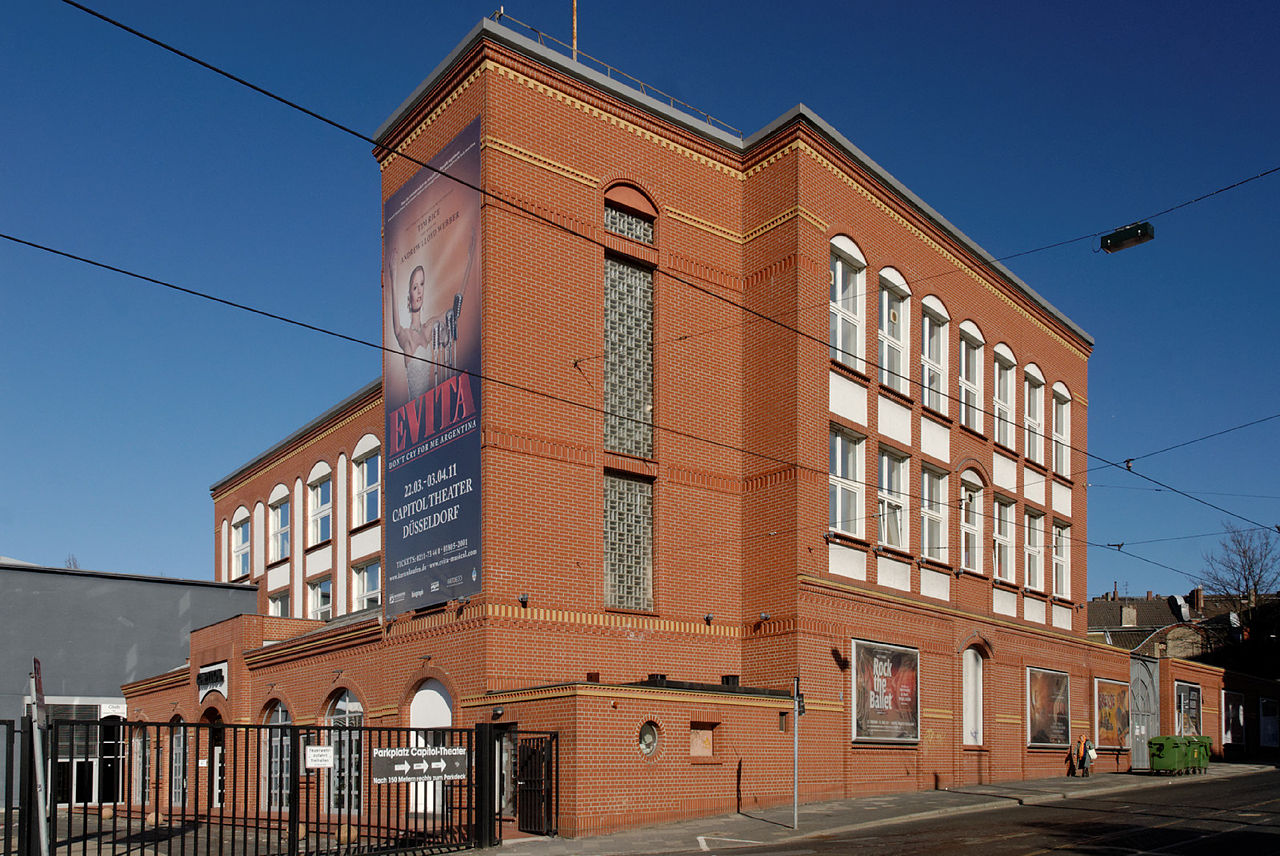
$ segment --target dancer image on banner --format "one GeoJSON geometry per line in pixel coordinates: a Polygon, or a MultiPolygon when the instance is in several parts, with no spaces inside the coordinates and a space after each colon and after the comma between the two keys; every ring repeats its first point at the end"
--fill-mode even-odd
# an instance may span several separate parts
{"type": "MultiPolygon", "coordinates": [[[[426,292],[426,271],[422,265],[417,265],[410,273],[405,302],[409,317],[408,326],[401,324],[399,306],[393,316],[394,334],[404,356],[406,376],[410,398],[416,398],[456,374],[458,325],[470,281],[475,249],[474,237],[469,243],[468,259],[460,290],[454,294],[450,308],[423,321],[422,313],[426,292]]],[[[392,276],[389,263],[386,272],[387,286],[391,283],[392,276]]]]}

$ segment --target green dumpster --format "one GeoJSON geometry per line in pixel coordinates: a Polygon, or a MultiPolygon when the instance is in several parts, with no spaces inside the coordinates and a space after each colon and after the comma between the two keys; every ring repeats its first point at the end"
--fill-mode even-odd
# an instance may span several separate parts
{"type": "Polygon", "coordinates": [[[1192,750],[1192,760],[1190,765],[1195,773],[1203,773],[1207,771],[1211,755],[1212,741],[1210,737],[1204,736],[1188,738],[1189,746],[1192,750]]]}
{"type": "Polygon", "coordinates": [[[1148,744],[1151,772],[1175,775],[1184,773],[1187,768],[1188,758],[1187,739],[1169,735],[1162,735],[1149,739],[1148,744]]]}

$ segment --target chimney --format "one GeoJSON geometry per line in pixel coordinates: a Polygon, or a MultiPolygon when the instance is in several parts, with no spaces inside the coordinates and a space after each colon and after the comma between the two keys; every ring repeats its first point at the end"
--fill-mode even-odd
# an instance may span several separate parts
{"type": "Polygon", "coordinates": [[[1123,604],[1121,611],[1121,622],[1123,627],[1133,627],[1137,625],[1137,610],[1135,605],[1129,604],[1123,604]]]}
{"type": "Polygon", "coordinates": [[[1196,612],[1201,614],[1204,610],[1204,592],[1202,586],[1198,586],[1189,593],[1189,599],[1191,602],[1191,608],[1196,612]]]}
{"type": "Polygon", "coordinates": [[[1146,600],[1151,601],[1149,600],[1153,600],[1153,591],[1149,589],[1146,593],[1146,600]]]}

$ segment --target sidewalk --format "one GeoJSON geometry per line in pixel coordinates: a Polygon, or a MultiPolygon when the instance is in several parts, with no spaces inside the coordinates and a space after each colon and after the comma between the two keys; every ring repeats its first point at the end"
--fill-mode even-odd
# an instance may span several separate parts
{"type": "Polygon", "coordinates": [[[1059,777],[965,787],[950,790],[922,791],[800,805],[798,831],[791,828],[793,808],[790,804],[744,814],[734,814],[691,820],[583,839],[526,838],[506,840],[502,848],[512,856],[619,856],[634,853],[655,853],[697,850],[722,851],[737,847],[790,842],[816,835],[848,832],[879,826],[990,810],[1015,805],[1038,805],[1065,799],[1092,797],[1194,781],[1205,781],[1276,770],[1274,765],[1215,763],[1204,774],[1191,776],[1154,776],[1143,773],[1105,773],[1086,778],[1059,777]]]}

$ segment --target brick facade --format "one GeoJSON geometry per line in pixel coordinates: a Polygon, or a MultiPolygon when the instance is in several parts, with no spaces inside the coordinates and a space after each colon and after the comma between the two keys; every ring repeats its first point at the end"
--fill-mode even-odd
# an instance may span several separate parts
{"type": "MultiPolygon", "coordinates": [[[[800,795],[811,800],[1056,774],[1062,770],[1063,748],[1028,746],[1028,667],[1067,673],[1069,733],[1093,733],[1093,679],[1129,681],[1128,655],[1086,639],[1087,534],[1085,466],[1090,338],[812,113],[800,107],[747,141],[729,138],[486,21],[380,132],[384,145],[424,163],[476,117],[481,119],[483,317],[483,594],[386,621],[379,610],[353,613],[352,566],[368,558],[370,525],[352,532],[351,464],[362,438],[383,436],[381,388],[374,384],[213,487],[217,579],[230,576],[231,527],[241,507],[254,518],[251,573],[265,614],[270,594],[290,590],[292,619],[245,617],[194,633],[190,669],[127,687],[131,708],[198,719],[214,704],[225,720],[260,722],[273,703],[284,702],[298,724],[320,721],[336,692],[351,690],[371,724],[407,725],[414,693],[430,678],[448,688],[455,726],[493,720],[561,733],[561,833],[572,836],[791,799],[791,700],[764,692],[716,690],[724,675],[737,676],[741,687],[788,691],[798,675],[808,711],[801,721],[800,795]],[[604,259],[617,257],[653,270],[654,443],[650,458],[620,454],[604,445],[604,259]],[[652,483],[652,611],[633,612],[604,607],[604,479],[626,473],[652,483]],[[854,741],[853,639],[918,651],[918,737],[904,742],[854,741]],[[861,252],[863,285],[853,366],[829,353],[831,253],[847,239],[861,252]],[[834,425],[861,443],[857,506],[848,527],[830,525],[829,438],[834,425]],[[907,282],[900,392],[877,369],[880,276],[907,282]],[[304,547],[307,485],[318,461],[334,473],[334,533],[328,544],[304,547]],[[904,459],[904,540],[892,546],[876,477],[882,449],[904,459]],[[961,424],[960,348],[963,325],[980,332],[980,425],[961,424]],[[288,559],[268,563],[264,518],[278,484],[294,498],[295,539],[288,559]],[[653,206],[653,244],[612,233],[603,220],[610,193],[653,206]],[[942,396],[928,399],[920,356],[924,314],[944,310],[942,396]],[[964,741],[962,659],[968,648],[982,656],[981,741],[964,741]],[[1014,355],[1010,442],[997,444],[993,397],[997,346],[1014,355]],[[925,472],[945,486],[938,512],[946,548],[931,551],[922,541],[925,472]],[[1024,377],[1030,366],[1040,380],[1040,462],[1026,450],[1024,377]],[[229,662],[229,697],[195,703],[194,679],[201,665],[229,662]],[[997,495],[1012,506],[1008,580],[993,572],[997,495]],[[333,621],[305,621],[305,581],[332,578],[333,621]],[[1027,579],[1027,511],[1039,516],[1040,582],[1027,579]],[[973,486],[976,553],[962,558],[966,479],[973,486]],[[1053,528],[1069,526],[1064,578],[1054,583],[1053,528]],[[1054,389],[1069,394],[1069,433],[1054,425],[1054,389]],[[657,724],[658,748],[644,755],[636,737],[648,721],[657,724]],[[1053,433],[1065,433],[1073,450],[1055,474],[1053,433]],[[639,683],[658,672],[681,684],[639,683]]],[[[405,157],[380,151],[384,201],[419,168],[405,157]]],[[[1104,755],[1102,768],[1128,766],[1124,752],[1104,755]]]]}

